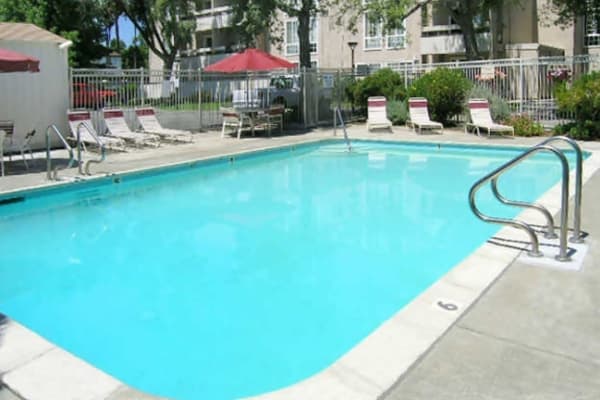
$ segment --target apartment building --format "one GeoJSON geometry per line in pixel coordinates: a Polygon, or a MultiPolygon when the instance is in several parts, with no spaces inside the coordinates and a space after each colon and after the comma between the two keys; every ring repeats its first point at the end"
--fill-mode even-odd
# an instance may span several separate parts
{"type": "MultiPolygon", "coordinates": [[[[326,68],[351,68],[353,60],[357,69],[375,70],[387,66],[392,67],[407,63],[426,63],[465,60],[465,48],[460,28],[452,19],[449,12],[435,1],[418,1],[405,19],[404,29],[384,32],[382,23],[372,22],[367,14],[359,18],[356,35],[351,33],[344,27],[335,25],[333,13],[317,16],[311,22],[310,42],[313,67],[326,68]]],[[[519,5],[511,4],[478,17],[476,22],[478,47],[483,58],[526,58],[563,55],[567,56],[588,53],[600,53],[600,16],[593,15],[578,19],[570,26],[565,28],[554,25],[555,16],[549,11],[548,0],[523,0],[519,5]]],[[[193,48],[182,54],[181,68],[194,68],[203,67],[224,57],[238,49],[239,42],[232,23],[231,0],[204,0],[200,9],[196,12],[197,26],[193,48]]],[[[277,27],[259,40],[259,47],[281,57],[298,62],[299,58],[299,43],[297,33],[297,20],[280,13],[280,22],[277,27]],[[270,44],[269,35],[279,35],[284,41],[277,45],[270,44]]],[[[160,68],[159,60],[151,55],[151,68],[160,68]]]]}

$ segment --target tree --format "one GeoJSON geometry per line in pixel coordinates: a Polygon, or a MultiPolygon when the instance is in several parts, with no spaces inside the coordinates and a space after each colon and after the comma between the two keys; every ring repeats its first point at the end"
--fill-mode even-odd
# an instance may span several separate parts
{"type": "Polygon", "coordinates": [[[560,25],[568,25],[572,24],[576,17],[588,14],[600,16],[600,0],[550,0],[553,10],[558,16],[556,23],[560,25]]]}
{"type": "Polygon", "coordinates": [[[114,0],[119,10],[123,12],[132,22],[144,40],[145,44],[163,61],[165,70],[171,70],[178,52],[187,48],[191,43],[196,27],[196,19],[194,15],[194,10],[199,4],[200,0],[114,0]]]}
{"type": "Polygon", "coordinates": [[[319,15],[322,11],[327,9],[331,2],[327,0],[318,1],[312,0],[241,0],[233,3],[234,26],[237,26],[236,30],[241,36],[245,46],[249,46],[253,44],[256,37],[261,34],[267,34],[276,21],[278,11],[285,13],[288,17],[296,18],[298,22],[297,35],[298,33],[300,66],[310,68],[311,66],[310,51],[310,33],[311,19],[319,15]]]}
{"type": "Polygon", "coordinates": [[[94,62],[106,54],[106,50],[102,44],[104,37],[104,24],[99,16],[101,12],[98,0],[0,0],[0,22],[28,22],[53,32],[73,41],[74,45],[69,53],[71,66],[82,67],[94,66],[94,62]]]}

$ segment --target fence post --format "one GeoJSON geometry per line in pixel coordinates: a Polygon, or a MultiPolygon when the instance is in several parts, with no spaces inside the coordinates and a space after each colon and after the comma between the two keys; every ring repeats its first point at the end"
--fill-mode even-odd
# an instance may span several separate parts
{"type": "Polygon", "coordinates": [[[303,120],[304,128],[307,128],[308,124],[307,123],[307,93],[306,86],[307,88],[306,75],[306,67],[302,67],[301,69],[302,83],[302,108],[303,120]]]}
{"type": "Polygon", "coordinates": [[[197,73],[198,73],[197,77],[198,81],[198,98],[199,126],[200,132],[203,128],[203,121],[202,100],[202,79],[201,68],[198,68],[197,73]]]}
{"type": "Polygon", "coordinates": [[[140,77],[141,101],[141,105],[139,106],[143,107],[145,104],[145,97],[144,78],[144,69],[142,66],[140,69],[140,77]]]}
{"type": "Polygon", "coordinates": [[[525,82],[524,75],[524,70],[523,61],[520,57],[519,62],[520,79],[519,98],[519,113],[522,114],[523,112],[524,86],[525,82]]]}

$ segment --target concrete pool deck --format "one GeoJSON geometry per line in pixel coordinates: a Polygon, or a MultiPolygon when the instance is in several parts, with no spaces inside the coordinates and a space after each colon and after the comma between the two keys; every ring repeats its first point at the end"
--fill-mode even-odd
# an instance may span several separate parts
{"type": "MultiPolygon", "coordinates": [[[[600,273],[594,259],[600,251],[596,238],[600,233],[600,212],[592,207],[592,202],[600,193],[600,175],[594,174],[584,187],[584,216],[583,229],[591,234],[589,240],[590,248],[582,271],[564,271],[530,266],[514,260],[514,256],[497,255],[503,262],[498,280],[470,308],[466,307],[459,319],[447,322],[449,327],[432,348],[416,355],[417,361],[403,374],[392,371],[392,379],[367,378],[356,372],[363,366],[347,363],[338,369],[340,379],[355,380],[345,385],[356,388],[356,395],[349,397],[344,392],[312,393],[314,399],[337,398],[434,399],[595,398],[600,397],[600,330],[599,305],[600,273]]],[[[139,399],[152,397],[133,392],[108,375],[89,383],[77,372],[94,367],[81,365],[75,370],[51,371],[50,364],[55,365],[70,356],[26,332],[17,333],[19,326],[9,322],[16,336],[0,334],[0,381],[10,388],[0,391],[0,400],[18,399],[17,392],[25,399],[139,399]],[[19,347],[30,353],[24,357],[10,345],[17,336],[30,342],[19,347]],[[62,380],[77,381],[81,390],[65,393],[62,380]],[[37,362],[22,363],[23,357],[37,362]]],[[[193,160],[201,158],[331,138],[332,129],[319,129],[309,133],[267,138],[220,139],[217,132],[198,134],[195,143],[188,145],[167,145],[155,150],[136,150],[126,154],[110,154],[107,163],[92,167],[92,172],[104,171],[111,173],[193,160]]],[[[405,128],[394,128],[394,133],[367,133],[363,124],[348,128],[350,138],[530,146],[540,142],[541,138],[519,138],[513,139],[480,137],[450,130],[441,135],[416,135],[405,128]]],[[[0,193],[47,184],[44,171],[0,177],[0,193]]],[[[367,361],[375,375],[385,375],[386,371],[377,371],[386,364],[363,354],[354,360],[367,361]]],[[[595,151],[600,149],[600,143],[583,143],[583,149],[595,151]]],[[[285,390],[266,398],[301,398],[287,395],[285,390]]],[[[8,169],[12,166],[22,162],[13,160],[8,169]]],[[[74,170],[60,175],[73,175],[74,170]]]]}

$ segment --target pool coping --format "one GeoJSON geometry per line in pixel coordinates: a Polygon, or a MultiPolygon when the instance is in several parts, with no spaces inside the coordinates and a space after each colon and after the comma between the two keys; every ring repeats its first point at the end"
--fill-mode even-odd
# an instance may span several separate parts
{"type": "MultiPolygon", "coordinates": [[[[375,399],[381,397],[438,341],[520,254],[520,250],[499,247],[486,242],[477,249],[331,365],[313,376],[287,387],[249,398],[260,400],[300,398],[337,399],[375,399]]],[[[16,322],[6,319],[3,324],[0,317],[0,339],[3,344],[0,348],[0,396],[7,391],[17,399],[39,400],[64,399],[157,399],[157,397],[139,392],[100,370],[53,344],[16,322]]],[[[152,168],[141,168],[85,179],[91,181],[172,167],[178,167],[200,162],[254,154],[266,151],[276,151],[294,146],[341,140],[336,138],[317,138],[294,144],[270,146],[160,165],[152,168]]],[[[555,215],[560,207],[560,182],[544,193],[538,200],[555,215]]],[[[583,184],[600,168],[600,152],[585,148],[591,155],[584,161],[583,184]]],[[[41,185],[0,193],[0,196],[30,190],[37,190],[72,184],[68,182],[51,185],[41,185]]],[[[537,214],[528,210],[519,214],[518,218],[537,223],[543,222],[537,214]]],[[[515,229],[504,227],[495,236],[515,237],[523,234],[515,229]]],[[[427,144],[470,146],[463,143],[427,141],[427,144]]],[[[373,139],[375,141],[413,144],[422,142],[373,139]]],[[[531,146],[503,144],[503,148],[526,148],[531,146]]],[[[479,145],[486,149],[494,146],[479,145]]]]}

